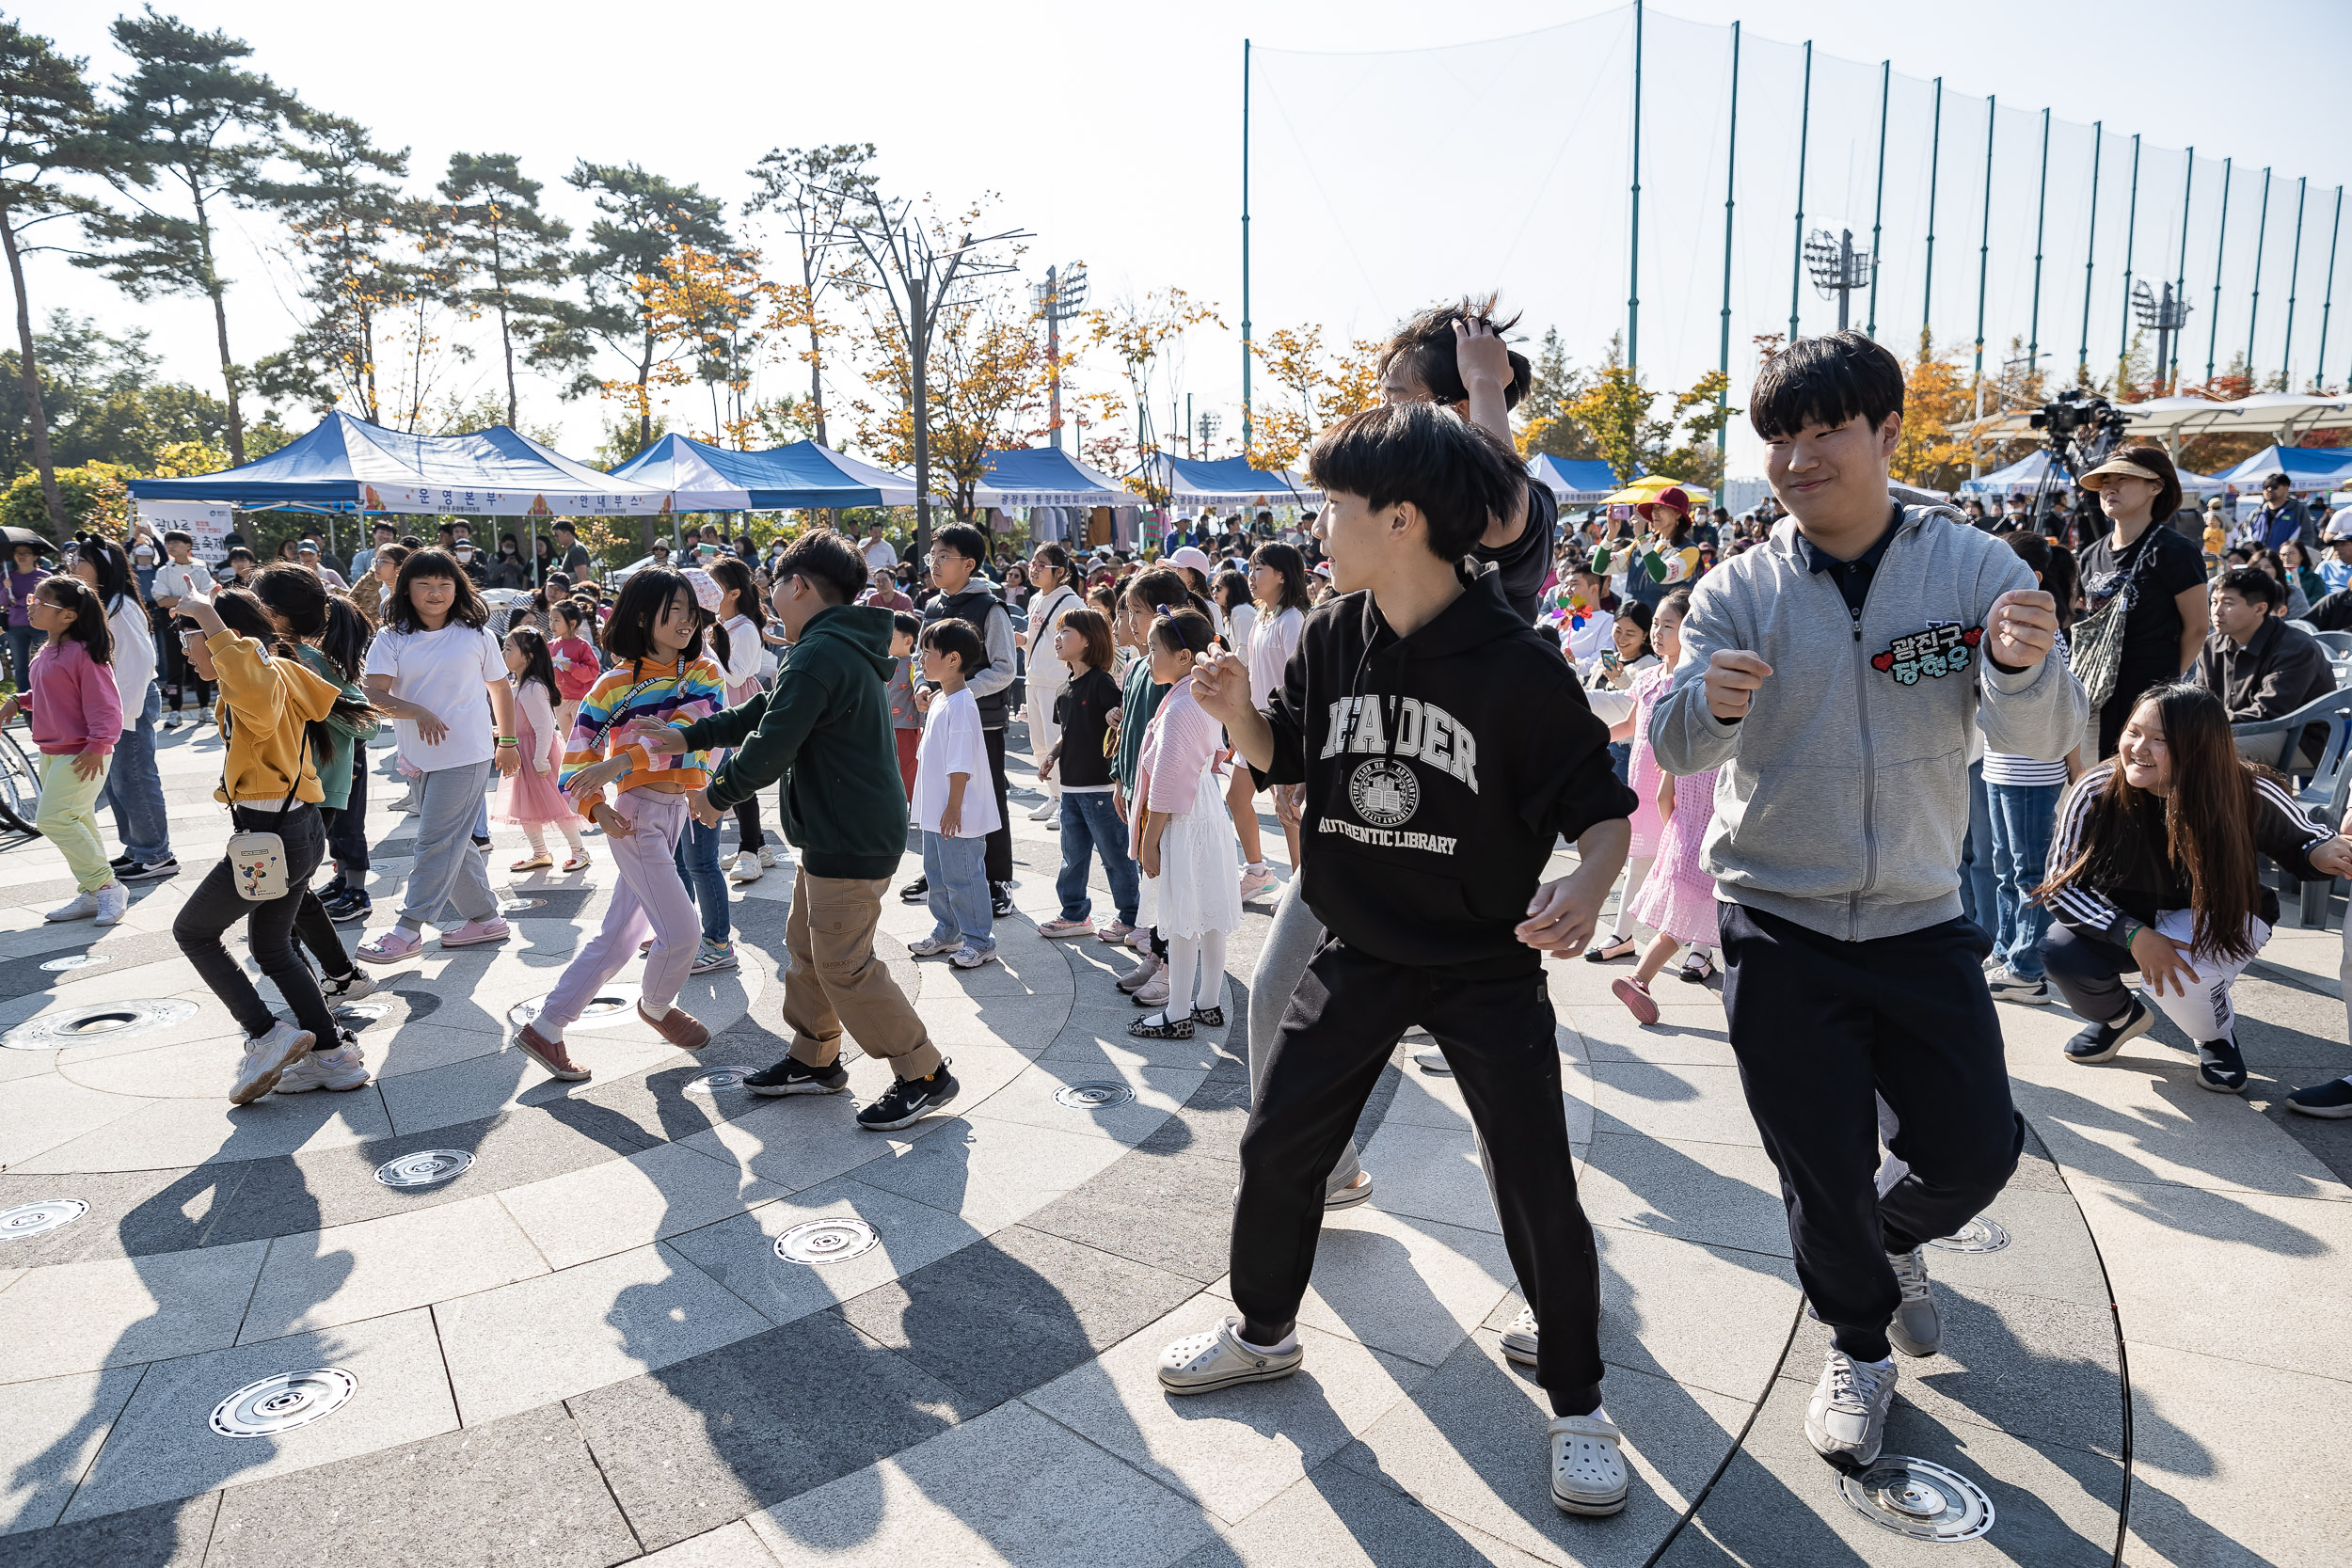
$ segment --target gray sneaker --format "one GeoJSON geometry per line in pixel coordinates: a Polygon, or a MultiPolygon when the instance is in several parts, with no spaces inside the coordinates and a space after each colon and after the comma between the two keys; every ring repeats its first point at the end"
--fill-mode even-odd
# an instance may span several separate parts
{"type": "Polygon", "coordinates": [[[1880,1457],[1885,1422],[1899,1375],[1891,1365],[1883,1368],[1858,1362],[1833,1348],[1808,1405],[1804,1422],[1805,1433],[1815,1449],[1837,1468],[1850,1472],[1867,1468],[1880,1457]]]}
{"type": "Polygon", "coordinates": [[[1907,1355],[1920,1357],[1934,1355],[1940,1349],[1942,1330],[1939,1311],[1931,1293],[1922,1248],[1915,1248],[1907,1253],[1886,1255],[1901,1292],[1900,1302],[1886,1329],[1893,1347],[1907,1355]]]}

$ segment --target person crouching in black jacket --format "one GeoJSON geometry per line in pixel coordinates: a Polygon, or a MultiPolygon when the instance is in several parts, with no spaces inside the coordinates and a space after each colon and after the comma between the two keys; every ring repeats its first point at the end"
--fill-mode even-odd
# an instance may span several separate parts
{"type": "Polygon", "coordinates": [[[1581,951],[1629,846],[1634,798],[1612,772],[1607,728],[1587,707],[1573,669],[1509,608],[1493,574],[1462,569],[1490,515],[1505,514],[1524,494],[1524,470],[1502,441],[1439,406],[1398,403],[1352,415],[1317,442],[1311,471],[1329,500],[1322,522],[1338,596],[1310,617],[1268,714],[1254,707],[1246,664],[1230,654],[1200,656],[1194,677],[1198,697],[1264,784],[1305,784],[1303,898],[1328,932],[1293,996],[1253,1098],[1231,1243],[1232,1317],[1164,1353],[1159,1381],[1175,1394],[1290,1375],[1303,1359],[1294,1323],[1313,1264],[1327,1177],[1404,1029],[1424,1023],[1453,1066],[1488,1152],[1505,1243],[1538,1327],[1537,1376],[1558,1415],[1549,1427],[1553,1500],[1569,1513],[1613,1514],[1628,1496],[1620,1433],[1601,1413],[1597,1254],[1577,1197],[1542,954],[1581,951]],[[1547,883],[1543,870],[1559,838],[1575,840],[1582,860],[1576,874],[1547,883]]]}
{"type": "Polygon", "coordinates": [[[2048,974],[2088,1025],[2064,1046],[2069,1060],[2089,1065],[2106,1061],[2153,1023],[2153,1013],[2119,977],[2134,971],[2160,1008],[2198,1045],[2200,1084],[2213,1092],[2242,1093],[2248,1074],[2233,1032],[2232,982],[2265,943],[2279,912],[2279,895],[2260,880],[2258,851],[2303,880],[2352,874],[2352,844],[2308,816],[2275,776],[2237,756],[2220,701],[2201,687],[2182,683],[2150,689],[2124,723],[2117,756],[2083,775],[2061,800],[2046,882],[2036,892],[2056,916],[2041,945],[2048,974]]]}

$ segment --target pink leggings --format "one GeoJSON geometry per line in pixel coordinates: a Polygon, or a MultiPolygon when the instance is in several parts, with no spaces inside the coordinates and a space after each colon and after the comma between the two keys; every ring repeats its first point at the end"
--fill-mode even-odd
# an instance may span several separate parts
{"type": "Polygon", "coordinates": [[[699,917],[675,865],[675,848],[688,816],[685,797],[640,789],[617,796],[610,805],[635,829],[628,836],[608,835],[607,842],[619,879],[599,931],[566,968],[535,1022],[540,1034],[555,1041],[633,956],[649,925],[655,941],[644,966],[641,993],[645,1010],[658,1018],[673,1005],[689,974],[700,940],[699,917]]]}

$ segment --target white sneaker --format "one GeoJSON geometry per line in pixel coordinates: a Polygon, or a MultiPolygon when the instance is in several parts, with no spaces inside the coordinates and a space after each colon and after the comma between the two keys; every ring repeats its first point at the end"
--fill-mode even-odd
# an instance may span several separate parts
{"type": "Polygon", "coordinates": [[[366,1085],[371,1079],[358,1046],[347,1044],[330,1052],[309,1052],[280,1073],[272,1092],[279,1094],[298,1094],[323,1089],[334,1092],[353,1091],[366,1085]]]}
{"type": "Polygon", "coordinates": [[[352,973],[339,980],[331,977],[322,982],[322,993],[331,1006],[359,1001],[374,993],[379,988],[378,982],[363,971],[356,968],[352,973]]]}
{"type": "Polygon", "coordinates": [[[1895,1367],[1859,1363],[1833,1347],[1805,1413],[1804,1429],[1812,1447],[1834,1465],[1849,1471],[1867,1467],[1878,1459],[1883,1445],[1884,1424],[1899,1376],[1895,1367]]]}
{"type": "Polygon", "coordinates": [[[125,883],[118,879],[98,890],[95,896],[96,904],[95,925],[103,927],[116,925],[121,921],[126,913],[129,900],[129,890],[125,883]]]}
{"type": "Polygon", "coordinates": [[[764,873],[760,856],[751,852],[745,852],[739,855],[728,873],[728,879],[741,885],[758,880],[764,873]]]}
{"type": "Polygon", "coordinates": [[[1587,1416],[1554,1417],[1548,1425],[1552,1497],[1563,1512],[1592,1516],[1612,1515],[1623,1510],[1630,1487],[1621,1450],[1622,1434],[1597,1408],[1587,1416]]]}
{"type": "Polygon", "coordinates": [[[91,918],[99,912],[99,899],[94,892],[81,892],[68,903],[46,913],[44,919],[50,922],[62,922],[91,918]]]}
{"type": "Polygon", "coordinates": [[[1170,1393],[1190,1395],[1208,1392],[1248,1382],[1279,1379],[1295,1373],[1303,1361],[1303,1347],[1294,1332],[1289,1348],[1265,1352],[1245,1345],[1239,1338],[1240,1317],[1229,1315],[1213,1330],[1175,1340],[1163,1351],[1157,1373],[1159,1383],[1170,1393]]]}
{"type": "Polygon", "coordinates": [[[1059,810],[1059,800],[1050,795],[1027,813],[1029,820],[1042,822],[1058,816],[1059,810]]]}
{"type": "Polygon", "coordinates": [[[1893,1347],[1909,1356],[1921,1357],[1936,1354],[1940,1349],[1942,1331],[1939,1310],[1934,1301],[1924,1259],[1924,1248],[1915,1248],[1905,1254],[1887,1254],[1900,1291],[1900,1302],[1886,1329],[1893,1347]]]}
{"type": "Polygon", "coordinates": [[[1538,1364],[1538,1332],[1536,1320],[1532,1307],[1523,1306],[1502,1337],[1501,1347],[1506,1358],[1521,1365],[1534,1366],[1538,1364]]]}
{"type": "Polygon", "coordinates": [[[310,1051],[316,1038],[312,1033],[280,1021],[264,1036],[249,1039],[234,1078],[230,1098],[232,1104],[245,1105],[266,1095],[275,1085],[285,1069],[310,1051]]]}
{"type": "Polygon", "coordinates": [[[759,865],[764,868],[774,868],[781,863],[778,851],[771,847],[764,847],[757,851],[756,857],[759,865]]]}

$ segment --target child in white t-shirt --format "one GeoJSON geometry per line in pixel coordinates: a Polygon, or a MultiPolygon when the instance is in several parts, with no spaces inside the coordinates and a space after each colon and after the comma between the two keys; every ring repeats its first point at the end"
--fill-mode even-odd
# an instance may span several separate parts
{"type": "Polygon", "coordinates": [[[957,968],[975,969],[995,958],[991,893],[985,875],[985,841],[999,826],[978,707],[966,687],[966,672],[986,667],[989,658],[979,632],[968,622],[953,618],[933,623],[921,632],[921,673],[939,689],[919,692],[916,703],[926,710],[912,803],[914,818],[923,832],[924,870],[935,926],[930,937],[908,944],[917,958],[947,953],[957,968]]]}

